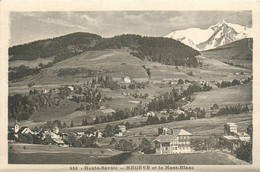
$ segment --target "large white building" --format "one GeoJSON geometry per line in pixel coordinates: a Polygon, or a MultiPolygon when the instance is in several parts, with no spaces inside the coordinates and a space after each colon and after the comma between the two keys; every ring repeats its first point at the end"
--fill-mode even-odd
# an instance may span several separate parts
{"type": "Polygon", "coordinates": [[[153,141],[155,144],[156,150],[156,154],[165,154],[184,153],[190,153],[192,150],[190,144],[190,136],[192,136],[192,134],[182,129],[176,129],[175,131],[174,129],[172,134],[160,135],[153,141]]]}

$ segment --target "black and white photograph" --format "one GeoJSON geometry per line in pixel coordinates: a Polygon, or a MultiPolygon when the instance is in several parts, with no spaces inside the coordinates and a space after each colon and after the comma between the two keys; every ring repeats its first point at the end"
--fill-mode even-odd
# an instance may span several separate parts
{"type": "Polygon", "coordinates": [[[254,124],[253,87],[255,72],[253,76],[253,59],[258,58],[253,55],[255,40],[253,10],[239,10],[95,10],[37,11],[10,11],[8,16],[9,32],[7,55],[7,90],[6,131],[7,156],[8,165],[61,165],[80,164],[85,166],[70,166],[67,170],[101,170],[119,170],[118,165],[124,165],[121,170],[160,170],[160,166],[153,169],[151,165],[160,165],[162,170],[194,170],[195,166],[211,165],[230,166],[252,166],[254,161],[259,155],[253,157],[254,139],[254,124]]]}

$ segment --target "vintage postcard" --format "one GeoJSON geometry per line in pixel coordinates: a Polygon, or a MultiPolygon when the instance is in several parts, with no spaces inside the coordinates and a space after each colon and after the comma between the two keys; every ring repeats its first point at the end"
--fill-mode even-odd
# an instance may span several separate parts
{"type": "Polygon", "coordinates": [[[259,140],[259,102],[258,97],[259,75],[259,41],[260,7],[258,2],[227,2],[191,1],[187,2],[141,1],[109,1],[105,2],[77,1],[16,1],[1,1],[1,76],[1,108],[1,158],[0,170],[7,171],[132,171],[201,171],[205,170],[222,171],[258,171],[260,162],[259,140]]]}

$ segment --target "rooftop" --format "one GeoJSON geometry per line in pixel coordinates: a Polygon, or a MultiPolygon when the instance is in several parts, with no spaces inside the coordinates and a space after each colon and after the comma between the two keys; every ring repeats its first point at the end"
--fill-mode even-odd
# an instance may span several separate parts
{"type": "Polygon", "coordinates": [[[226,123],[226,125],[233,126],[238,126],[234,123],[226,123]]]}
{"type": "Polygon", "coordinates": [[[224,139],[229,140],[238,140],[238,138],[234,136],[229,135],[227,136],[223,136],[224,139]]]}
{"type": "Polygon", "coordinates": [[[178,136],[188,136],[192,135],[192,134],[188,132],[183,129],[175,129],[174,131],[173,129],[173,134],[165,135],[160,135],[154,140],[153,139],[153,143],[155,141],[162,142],[170,142],[178,136]]]}
{"type": "Polygon", "coordinates": [[[237,134],[235,135],[242,137],[240,136],[246,137],[250,137],[250,135],[244,132],[239,132],[234,134],[237,134]]]}

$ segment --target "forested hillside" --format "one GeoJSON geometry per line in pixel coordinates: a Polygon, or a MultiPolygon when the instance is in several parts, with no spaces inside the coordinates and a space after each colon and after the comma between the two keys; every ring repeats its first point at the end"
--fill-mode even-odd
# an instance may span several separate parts
{"type": "Polygon", "coordinates": [[[46,58],[50,57],[55,56],[55,62],[63,60],[67,58],[83,52],[89,50],[119,49],[128,47],[133,51],[132,54],[143,60],[147,59],[151,61],[155,61],[167,64],[180,65],[184,65],[196,67],[197,63],[195,56],[199,54],[199,52],[175,40],[167,38],[157,37],[143,37],[139,35],[131,35],[131,34],[112,37],[112,38],[102,38],[98,35],[86,33],[75,33],[51,39],[36,41],[31,43],[20,45],[15,46],[9,48],[9,54],[10,58],[9,61],[22,60],[34,60],[38,58],[46,58]]]}
{"type": "Polygon", "coordinates": [[[245,60],[252,61],[253,51],[253,39],[251,38],[246,38],[241,40],[240,40],[224,45],[214,49],[203,52],[203,54],[207,54],[212,56],[216,56],[223,57],[228,59],[239,60],[245,60]]]}
{"type": "Polygon", "coordinates": [[[121,48],[128,48],[132,50],[131,54],[143,60],[146,59],[150,61],[158,62],[171,65],[177,65],[184,66],[197,67],[198,63],[195,57],[197,55],[199,55],[199,52],[175,40],[169,38],[155,37],[143,37],[139,35],[133,35],[129,34],[127,35],[116,36],[112,38],[108,38],[101,41],[94,47],[97,49],[104,49],[108,48],[112,49],[121,48]]]}
{"type": "Polygon", "coordinates": [[[102,39],[101,36],[96,35],[94,34],[86,33],[82,33],[78,32],[78,33],[69,34],[67,35],[51,39],[42,40],[33,42],[26,44],[14,46],[9,48],[9,61],[22,60],[34,60],[38,58],[46,58],[50,57],[55,56],[55,62],[63,60],[67,58],[83,52],[86,51],[95,46],[96,43],[102,39]]]}
{"type": "Polygon", "coordinates": [[[27,44],[14,46],[9,48],[9,62],[20,60],[31,61],[40,58],[45,58],[54,57],[54,61],[52,61],[47,64],[40,64],[34,69],[22,66],[14,68],[9,67],[9,81],[18,81],[27,76],[39,73],[41,69],[49,67],[58,62],[90,50],[120,49],[124,48],[128,49],[131,54],[142,60],[146,60],[171,65],[194,67],[198,67],[198,62],[195,56],[200,54],[199,52],[175,40],[169,38],[155,37],[143,37],[139,35],[132,35],[132,34],[116,36],[111,38],[103,38],[97,35],[88,33],[81,33],[79,32],[51,39],[37,41],[27,44]],[[19,71],[22,67],[23,72],[17,78],[19,71]],[[37,72],[33,71],[37,69],[37,72]]]}

